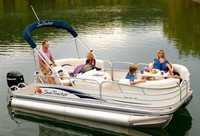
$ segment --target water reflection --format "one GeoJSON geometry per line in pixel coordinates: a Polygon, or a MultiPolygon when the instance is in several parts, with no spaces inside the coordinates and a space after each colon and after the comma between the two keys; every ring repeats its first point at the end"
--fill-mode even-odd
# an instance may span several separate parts
{"type": "Polygon", "coordinates": [[[185,136],[189,135],[189,130],[191,129],[192,125],[192,117],[191,117],[189,112],[186,108],[183,108],[179,109],[176,113],[175,115],[174,113],[174,120],[173,118],[169,125],[165,128],[169,135],[181,136],[185,136]]]}
{"type": "MultiPolygon", "coordinates": [[[[181,107],[178,111],[177,110],[173,116],[172,120],[171,121],[164,129],[167,135],[168,136],[188,136],[189,134],[189,130],[191,129],[192,125],[192,118],[188,110],[187,109],[182,107],[182,109],[181,107]]],[[[141,130],[148,133],[153,135],[154,136],[163,136],[163,132],[159,132],[159,130],[149,129],[142,129],[144,128],[140,129],[141,130]]]]}
{"type": "MultiPolygon", "coordinates": [[[[144,35],[139,35],[143,32],[150,33],[157,31],[160,33],[164,33],[164,35],[160,35],[159,39],[167,38],[169,43],[172,43],[178,49],[180,56],[192,55],[198,58],[200,57],[200,17],[199,15],[200,11],[200,3],[195,3],[190,0],[144,0],[140,1],[136,0],[92,0],[83,0],[85,1],[75,0],[68,1],[58,0],[51,1],[45,0],[41,1],[37,0],[22,0],[18,1],[12,0],[7,1],[3,0],[0,3],[0,23],[1,21],[0,30],[0,48],[1,52],[0,55],[5,55],[13,50],[16,50],[20,52],[25,50],[12,45],[21,45],[26,44],[22,36],[23,29],[29,24],[37,20],[31,10],[30,5],[34,6],[40,19],[55,19],[67,21],[80,33],[84,34],[87,36],[94,35],[108,37],[112,36],[117,39],[121,37],[123,42],[131,36],[138,35],[138,43],[149,39],[144,35]]],[[[64,32],[43,30],[32,34],[36,41],[37,40],[41,41],[44,39],[54,39],[64,32]]],[[[117,43],[113,46],[122,44],[114,41],[107,41],[111,43],[117,43]]],[[[148,41],[144,44],[148,46],[148,41]]],[[[149,41],[155,41],[153,39],[149,41]]],[[[132,42],[129,43],[131,46],[132,42]]]]}
{"type": "Polygon", "coordinates": [[[167,11],[167,15],[164,22],[163,23],[163,30],[165,34],[168,38],[170,40],[175,41],[175,45],[178,50],[180,55],[184,55],[188,56],[190,54],[194,56],[199,58],[200,56],[200,15],[199,17],[200,9],[200,5],[199,3],[195,3],[190,0],[168,0],[170,1],[165,4],[168,4],[167,11]],[[174,9],[176,9],[176,13],[175,11],[174,9]]]}
{"type": "Polygon", "coordinates": [[[76,136],[91,135],[100,136],[104,135],[109,136],[130,135],[139,136],[145,136],[149,135],[158,136],[167,136],[171,135],[180,136],[185,136],[189,133],[188,132],[191,127],[192,123],[190,114],[186,108],[181,108],[175,113],[173,118],[168,126],[164,129],[159,129],[137,128],[131,128],[123,127],[112,125],[95,122],[83,120],[72,118],[65,117],[38,112],[28,111],[20,112],[16,109],[12,109],[12,108],[8,106],[8,111],[11,118],[11,119],[17,123],[19,127],[24,123],[27,122],[33,123],[38,125],[38,129],[39,133],[40,136],[47,136],[54,135],[65,136],[72,135],[76,136]]]}

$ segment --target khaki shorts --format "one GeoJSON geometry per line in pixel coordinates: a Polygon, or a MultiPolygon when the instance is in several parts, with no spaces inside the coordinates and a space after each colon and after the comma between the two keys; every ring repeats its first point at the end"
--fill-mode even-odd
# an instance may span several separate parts
{"type": "Polygon", "coordinates": [[[51,75],[52,73],[50,69],[48,73],[43,67],[40,67],[41,72],[45,75],[51,75]]]}

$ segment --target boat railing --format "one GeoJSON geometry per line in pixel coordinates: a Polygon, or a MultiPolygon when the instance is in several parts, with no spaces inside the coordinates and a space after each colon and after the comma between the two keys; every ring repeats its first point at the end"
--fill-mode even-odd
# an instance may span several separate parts
{"type": "Polygon", "coordinates": [[[185,91],[186,92],[186,96],[185,94],[186,97],[189,92],[190,88],[189,89],[190,79],[187,80],[183,80],[179,86],[180,92],[180,103],[184,98],[184,97],[182,93],[185,91]]]}
{"type": "MultiPolygon", "coordinates": [[[[126,84],[117,82],[118,81],[104,81],[99,85],[103,86],[103,85],[108,83],[115,84],[119,87],[119,91],[121,92],[125,92],[126,91],[119,86],[124,86],[133,88],[137,88],[140,89],[141,93],[138,94],[148,94],[148,91],[143,91],[146,90],[156,90],[167,89],[171,89],[177,87],[178,85],[170,87],[164,87],[160,88],[152,87],[145,87],[133,85],[126,84]]],[[[130,93],[134,93],[134,89],[133,91],[130,93]]],[[[101,87],[99,88],[103,88],[105,87],[101,87]]]]}
{"type": "Polygon", "coordinates": [[[117,80],[121,78],[125,78],[125,75],[118,75],[120,74],[116,71],[124,71],[126,73],[127,73],[130,65],[134,63],[131,62],[117,61],[116,61],[112,63],[111,72],[111,78],[113,81],[117,80]],[[118,73],[116,75],[115,71],[116,72],[118,73]]]}
{"type": "Polygon", "coordinates": [[[73,85],[73,82],[74,78],[73,77],[61,76],[57,73],[57,74],[54,73],[50,75],[46,75],[42,74],[41,73],[37,71],[37,72],[34,73],[35,78],[36,76],[36,82],[38,78],[39,80],[42,84],[45,84],[49,82],[43,80],[49,77],[51,77],[58,80],[59,83],[55,83],[58,84],[59,84],[63,86],[67,84],[63,84],[62,81],[62,79],[65,79],[69,81],[67,82],[71,84],[69,85],[73,85]]]}
{"type": "Polygon", "coordinates": [[[109,74],[112,78],[112,71],[111,73],[112,69],[112,62],[105,60],[103,62],[103,70],[104,68],[103,72],[105,72],[109,73],[109,74]]]}
{"type": "Polygon", "coordinates": [[[148,68],[149,67],[149,63],[137,63],[138,69],[139,70],[143,70],[146,66],[148,68]]]}
{"type": "MultiPolygon", "coordinates": [[[[159,88],[149,87],[151,88],[147,87],[133,86],[131,86],[128,84],[119,83],[116,79],[116,81],[103,81],[100,83],[95,80],[89,79],[83,79],[79,78],[79,80],[84,80],[84,82],[90,81],[90,82],[92,81],[97,84],[99,91],[100,97],[99,95],[101,102],[103,99],[102,91],[106,90],[105,89],[104,84],[106,87],[106,84],[111,84],[115,86],[116,85],[118,89],[121,93],[125,92],[125,90],[123,88],[124,86],[132,88],[132,90],[134,90],[134,88],[138,88],[136,89],[141,91],[136,93],[134,91],[130,92],[132,93],[144,95],[150,95],[150,93],[148,91],[150,90],[155,91],[153,90],[170,89],[177,88],[177,86],[179,86],[179,89],[175,90],[177,91],[164,93],[162,94],[164,95],[172,93],[177,93],[175,92],[180,91],[178,95],[174,97],[180,96],[180,102],[187,96],[189,88],[189,81],[185,80],[180,83],[182,84],[180,84],[176,86],[168,87],[159,88]],[[181,94],[184,92],[186,92],[186,94],[181,94]]],[[[109,64],[113,64],[112,65],[111,73],[114,73],[112,72],[116,70],[114,68],[115,64],[134,64],[130,62],[119,62],[111,63],[108,61],[109,64]]],[[[143,66],[147,66],[150,64],[144,63],[140,63],[136,65],[143,66]]],[[[113,90],[115,89],[110,89],[113,90]]]]}
{"type": "MultiPolygon", "coordinates": [[[[165,88],[159,88],[149,87],[151,88],[136,86],[135,85],[131,86],[128,84],[119,83],[118,80],[110,81],[106,81],[98,82],[97,80],[91,79],[78,78],[70,77],[64,77],[54,74],[53,73],[52,77],[61,79],[62,78],[68,79],[70,81],[71,85],[77,87],[77,85],[73,83],[77,82],[93,84],[99,92],[99,98],[101,102],[102,102],[104,98],[103,91],[115,90],[115,92],[118,91],[118,93],[130,93],[134,94],[141,95],[151,96],[152,94],[149,93],[149,90],[153,91],[155,90],[168,89],[172,89],[177,87],[178,86],[174,86],[170,88],[169,87],[165,88]],[[108,89],[104,86],[106,86],[109,84],[113,86],[117,86],[113,90],[112,87],[108,89]],[[128,91],[123,89],[125,88],[129,88],[130,91],[132,88],[132,91],[126,92],[128,91]],[[134,92],[134,89],[138,90],[136,91],[138,92],[134,92]]],[[[189,80],[183,80],[179,85],[179,89],[175,90],[177,91],[171,92],[169,91],[168,93],[174,93],[178,91],[180,92],[175,96],[173,97],[179,97],[180,101],[178,102],[182,102],[189,92],[188,93],[189,87],[189,80]]],[[[123,64],[129,65],[134,63],[128,62],[116,62],[112,63],[108,61],[104,63],[108,63],[111,68],[111,74],[113,74],[113,78],[117,77],[114,75],[114,71],[116,71],[115,67],[118,63],[118,65],[123,64]]],[[[40,83],[44,83],[42,79],[44,77],[48,77],[42,74],[39,74],[39,72],[36,74],[35,74],[39,79],[42,82],[40,83]]],[[[144,63],[140,63],[136,65],[142,66],[146,66],[149,64],[144,63]]],[[[91,89],[95,89],[86,85],[85,88],[91,89]]],[[[162,95],[166,95],[167,93],[162,93],[162,95]]],[[[122,70],[126,70],[124,69],[119,69],[122,70]]],[[[153,95],[156,95],[155,92],[153,95]]],[[[61,85],[65,86],[62,84],[61,84],[61,85]]],[[[127,69],[126,71],[128,71],[127,69]]],[[[152,99],[151,101],[153,101],[152,99]]],[[[170,98],[169,99],[170,101],[170,98]]]]}
{"type": "MultiPolygon", "coordinates": [[[[102,83],[101,81],[100,87],[101,85],[100,89],[102,89],[100,91],[104,90],[104,87],[102,87],[106,84],[114,84],[120,89],[117,91],[123,92],[121,93],[125,92],[124,88],[123,90],[121,86],[124,86],[131,87],[130,85],[117,82],[118,81],[103,81],[102,83]]],[[[146,94],[143,89],[145,88],[142,87],[132,86],[134,88],[140,88],[141,90],[140,89],[141,93],[139,94],[146,94]]],[[[134,91],[131,92],[134,93],[134,91]]],[[[112,90],[111,88],[110,90],[112,90]]]]}
{"type": "MultiPolygon", "coordinates": [[[[104,89],[104,84],[110,83],[115,84],[118,86],[119,90],[115,90],[117,94],[118,93],[124,93],[120,95],[126,94],[123,96],[126,96],[129,100],[129,98],[133,100],[134,102],[145,103],[151,105],[151,103],[157,103],[165,101],[169,101],[168,105],[166,106],[171,106],[184,102],[185,99],[189,94],[186,88],[182,87],[182,89],[180,89],[176,86],[175,86],[171,88],[162,88],[170,90],[168,91],[162,92],[162,89],[158,88],[146,88],[135,86],[131,86],[129,85],[116,82],[108,81],[103,81],[100,85],[100,100],[102,101],[107,97],[106,94],[102,95],[103,93],[103,91],[110,91],[104,89]],[[127,87],[131,87],[132,89],[133,90],[129,91],[122,89],[126,86],[127,87]],[[158,93],[151,93],[155,91],[158,91],[158,93]],[[140,90],[137,92],[133,91],[135,90],[140,90]],[[170,91],[171,89],[174,91],[170,91]],[[137,97],[139,98],[141,99],[137,99],[137,97]],[[172,101],[174,102],[169,102],[172,101]],[[136,97],[133,97],[134,96],[136,97]]],[[[113,95],[112,99],[115,99],[113,95]]],[[[154,106],[152,104],[152,109],[154,106]]],[[[140,106],[144,106],[143,104],[140,106]]],[[[111,91],[113,91],[114,90],[110,90],[111,91]]],[[[184,86],[186,85],[185,83],[184,86]]],[[[137,106],[139,106],[138,104],[137,106]]],[[[163,107],[162,105],[161,107],[163,107]]]]}
{"type": "MultiPolygon", "coordinates": [[[[149,97],[154,98],[152,97],[157,97],[157,99],[149,99],[149,100],[142,97],[139,99],[134,99],[135,102],[139,102],[150,103],[148,104],[153,103],[161,101],[168,101],[179,98],[179,101],[175,101],[177,102],[172,104],[174,104],[185,101],[184,100],[184,98],[186,98],[189,92],[188,91],[188,87],[189,81],[184,80],[186,81],[180,85],[179,84],[179,88],[176,86],[169,88],[148,88],[132,85],[131,85],[120,83],[116,81],[106,81],[98,82],[98,81],[94,79],[90,79],[71,77],[62,77],[68,79],[72,82],[71,86],[77,88],[91,90],[93,93],[95,90],[100,93],[98,94],[97,92],[96,95],[97,97],[100,102],[103,102],[107,96],[108,97],[110,96],[106,94],[109,92],[113,92],[113,94],[120,94],[119,95],[120,97],[123,93],[124,94],[128,97],[130,96],[130,98],[135,95],[139,96],[138,97],[142,96],[149,97]],[[151,93],[154,91],[164,90],[166,89],[173,89],[173,91],[169,91],[157,93],[151,93]],[[163,98],[161,97],[166,95],[171,95],[174,97],[165,98],[164,96],[163,98]],[[112,87],[110,88],[106,88],[110,85],[112,85],[112,87]],[[79,87],[79,83],[83,85],[79,87]],[[127,87],[130,89],[126,90],[126,88],[127,87]],[[112,89],[113,86],[117,86],[113,88],[112,89]],[[93,87],[89,86],[92,85],[93,85],[93,87]],[[138,91],[133,91],[136,90],[138,91]]],[[[44,75],[40,74],[40,76],[46,77],[44,75]]],[[[113,95],[113,99],[115,99],[115,96],[113,95]]]]}
{"type": "MultiPolygon", "coordinates": [[[[129,62],[120,61],[116,61],[110,64],[112,65],[111,69],[111,76],[112,80],[119,80],[121,78],[125,78],[126,75],[124,75],[125,74],[128,72],[130,64],[131,65],[135,63],[129,62]],[[121,74],[120,76],[119,73],[117,71],[122,71],[120,72],[124,71],[122,76],[121,74]]],[[[149,67],[149,64],[147,63],[140,63],[136,64],[138,66],[138,70],[143,70],[145,66],[146,67],[149,67]]],[[[136,76],[137,78],[137,75],[136,76]]]]}

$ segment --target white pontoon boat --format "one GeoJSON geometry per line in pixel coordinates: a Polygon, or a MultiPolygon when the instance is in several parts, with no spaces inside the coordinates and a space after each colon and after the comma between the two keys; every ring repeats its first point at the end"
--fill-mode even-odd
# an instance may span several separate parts
{"type": "MultiPolygon", "coordinates": [[[[36,78],[35,82],[27,85],[24,83],[23,76],[18,72],[8,72],[7,77],[8,85],[10,89],[10,101],[11,107],[20,110],[36,111],[41,112],[80,119],[90,120],[100,122],[122,126],[139,127],[165,127],[170,121],[173,115],[179,108],[188,104],[192,97],[192,90],[190,87],[190,74],[188,70],[185,66],[177,64],[172,64],[176,72],[180,73],[181,80],[174,78],[165,79],[163,73],[162,71],[158,71],[152,76],[157,78],[154,80],[149,80],[144,83],[140,83],[135,85],[130,85],[128,80],[124,79],[127,73],[130,62],[112,62],[96,59],[96,66],[101,69],[100,71],[93,69],[83,73],[77,73],[76,69],[85,63],[85,58],[64,58],[56,60],[57,67],[53,67],[45,58],[45,56],[41,56],[52,72],[52,77],[54,78],[55,84],[49,84],[46,76],[41,73],[36,66],[35,76],[36,78]],[[124,64],[127,66],[123,69],[124,64]]],[[[27,26],[23,33],[24,37],[34,52],[35,59],[41,55],[40,50],[29,34],[34,30],[43,27],[53,27],[62,28],[68,31],[74,38],[76,47],[83,46],[88,52],[92,51],[85,43],[81,41],[77,33],[66,22],[51,20],[42,20],[44,21],[39,21],[27,26]]],[[[150,74],[152,73],[138,73],[136,76],[138,79],[145,74],[150,74]]],[[[148,66],[149,64],[136,64],[140,67],[148,66]]]]}

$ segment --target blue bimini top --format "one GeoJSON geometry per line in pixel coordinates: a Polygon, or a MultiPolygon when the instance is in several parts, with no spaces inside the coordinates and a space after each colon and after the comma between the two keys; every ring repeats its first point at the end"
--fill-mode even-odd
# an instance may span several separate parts
{"type": "Polygon", "coordinates": [[[31,48],[36,48],[37,46],[35,42],[33,40],[30,35],[31,33],[32,32],[37,29],[43,27],[55,27],[64,29],[68,31],[73,37],[77,37],[78,35],[71,26],[67,23],[63,21],[55,20],[41,20],[43,21],[38,21],[34,23],[27,26],[23,32],[23,36],[24,38],[29,44],[31,48]]]}

